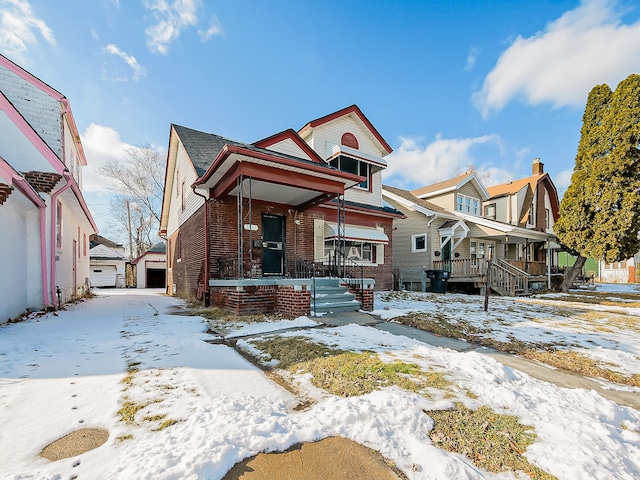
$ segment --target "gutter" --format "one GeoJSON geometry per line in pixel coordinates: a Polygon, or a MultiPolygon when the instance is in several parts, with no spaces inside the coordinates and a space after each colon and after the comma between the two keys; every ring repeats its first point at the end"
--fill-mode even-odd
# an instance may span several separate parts
{"type": "Polygon", "coordinates": [[[208,201],[206,196],[196,191],[196,186],[194,183],[191,187],[194,194],[204,199],[204,261],[205,283],[205,292],[203,292],[204,300],[204,306],[209,306],[209,296],[207,292],[209,291],[209,240],[209,224],[208,220],[209,214],[208,205],[208,201]]]}
{"type": "Polygon", "coordinates": [[[56,233],[56,228],[57,200],[59,195],[71,187],[72,183],[72,178],[71,174],[67,169],[63,173],[63,177],[66,183],[63,187],[54,193],[51,198],[51,214],[50,237],[51,244],[50,265],[50,287],[51,299],[55,305],[56,291],[57,287],[56,282],[56,233]]]}

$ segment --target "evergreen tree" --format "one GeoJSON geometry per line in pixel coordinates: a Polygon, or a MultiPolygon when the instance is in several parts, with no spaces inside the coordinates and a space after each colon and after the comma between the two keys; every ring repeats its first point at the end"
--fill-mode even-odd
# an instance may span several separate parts
{"type": "Polygon", "coordinates": [[[610,262],[618,261],[631,257],[640,250],[640,131],[640,75],[632,74],[619,84],[613,93],[607,85],[598,85],[590,92],[583,117],[583,124],[571,183],[564,195],[560,207],[560,217],[554,228],[559,240],[571,253],[578,254],[578,259],[572,270],[568,272],[562,287],[565,292],[576,278],[588,256],[610,262]]]}

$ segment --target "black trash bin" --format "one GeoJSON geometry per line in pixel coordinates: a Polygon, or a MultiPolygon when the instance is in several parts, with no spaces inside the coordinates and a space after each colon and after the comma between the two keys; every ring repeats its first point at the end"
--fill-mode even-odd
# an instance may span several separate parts
{"type": "Polygon", "coordinates": [[[429,291],[435,293],[446,293],[447,286],[447,282],[449,278],[450,272],[443,270],[427,270],[426,275],[430,280],[430,286],[429,291]]]}

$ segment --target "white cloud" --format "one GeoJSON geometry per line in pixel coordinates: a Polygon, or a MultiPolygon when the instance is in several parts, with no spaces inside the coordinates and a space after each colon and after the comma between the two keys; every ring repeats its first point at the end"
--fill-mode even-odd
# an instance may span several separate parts
{"type": "Polygon", "coordinates": [[[26,62],[25,55],[29,46],[37,43],[36,33],[38,34],[51,45],[56,44],[52,31],[44,21],[35,15],[28,0],[0,0],[0,50],[6,55],[19,62],[26,62]]]}
{"type": "Polygon", "coordinates": [[[135,147],[122,141],[118,132],[113,128],[91,123],[80,136],[87,161],[87,165],[83,170],[83,191],[89,193],[98,193],[110,195],[114,192],[109,186],[103,177],[99,174],[99,170],[108,160],[115,159],[124,159],[127,155],[127,151],[135,147]]]}
{"type": "Polygon", "coordinates": [[[480,51],[477,47],[472,47],[469,52],[464,70],[466,71],[470,71],[474,68],[477,58],[480,53],[480,51]]]}
{"type": "Polygon", "coordinates": [[[146,76],[146,68],[140,65],[134,56],[129,55],[121,50],[114,44],[108,44],[104,49],[105,52],[118,57],[125,61],[126,64],[130,66],[133,71],[133,80],[136,81],[142,76],[146,76]]]}
{"type": "Polygon", "coordinates": [[[412,189],[431,184],[456,176],[467,170],[469,166],[474,165],[478,173],[487,185],[501,182],[503,178],[509,176],[509,172],[503,169],[489,166],[478,165],[477,160],[472,151],[475,147],[485,145],[498,150],[498,155],[502,155],[502,139],[497,135],[485,135],[480,137],[470,138],[444,139],[441,135],[437,135],[434,141],[425,146],[422,145],[424,138],[401,138],[401,146],[390,155],[386,157],[388,167],[384,172],[384,182],[390,185],[408,189],[412,189]]]}
{"type": "Polygon", "coordinates": [[[486,116],[492,111],[502,110],[513,98],[519,97],[532,106],[548,102],[555,108],[566,106],[583,107],[589,91],[597,84],[607,83],[613,88],[630,73],[640,70],[640,21],[628,25],[622,23],[616,0],[582,0],[580,5],[547,25],[545,29],[528,38],[518,37],[500,57],[496,65],[485,79],[482,90],[473,95],[474,104],[486,116]]]}
{"type": "Polygon", "coordinates": [[[153,52],[167,55],[169,47],[178,37],[183,29],[195,26],[199,23],[200,11],[203,5],[201,0],[144,0],[144,4],[147,9],[152,12],[154,17],[158,22],[154,25],[149,27],[145,30],[147,47],[153,52]]]}
{"type": "Polygon", "coordinates": [[[217,18],[213,17],[207,30],[198,30],[198,34],[199,34],[202,42],[206,42],[212,37],[216,35],[222,35],[223,31],[217,18]]]}

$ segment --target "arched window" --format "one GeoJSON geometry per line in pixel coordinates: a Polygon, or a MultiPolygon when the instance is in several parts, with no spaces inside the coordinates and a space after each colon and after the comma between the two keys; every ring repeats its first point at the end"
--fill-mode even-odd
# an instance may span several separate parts
{"type": "Polygon", "coordinates": [[[341,140],[341,144],[348,147],[356,149],[359,149],[359,145],[356,137],[352,133],[346,132],[348,133],[344,133],[341,140]]]}

